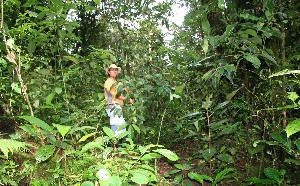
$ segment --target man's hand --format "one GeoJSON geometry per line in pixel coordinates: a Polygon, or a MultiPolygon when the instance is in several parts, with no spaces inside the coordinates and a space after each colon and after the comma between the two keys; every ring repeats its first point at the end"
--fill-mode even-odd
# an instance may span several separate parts
{"type": "Polygon", "coordinates": [[[134,105],[132,104],[134,104],[134,100],[132,99],[130,99],[130,104],[134,105]]]}

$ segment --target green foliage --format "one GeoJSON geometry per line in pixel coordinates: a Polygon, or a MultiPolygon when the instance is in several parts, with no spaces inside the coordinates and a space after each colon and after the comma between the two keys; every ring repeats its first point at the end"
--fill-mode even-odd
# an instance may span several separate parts
{"type": "Polygon", "coordinates": [[[54,153],[55,149],[55,146],[51,145],[47,145],[43,146],[40,148],[38,150],[35,154],[35,158],[38,164],[39,163],[45,161],[51,157],[54,153]]]}
{"type": "Polygon", "coordinates": [[[295,120],[288,124],[286,128],[287,137],[289,137],[294,134],[300,131],[300,119],[296,119],[298,120],[295,120]]]}
{"type": "Polygon", "coordinates": [[[17,186],[23,183],[22,181],[27,177],[30,175],[32,166],[31,167],[30,163],[25,161],[22,165],[22,169],[20,166],[20,165],[12,160],[8,160],[4,162],[2,161],[0,161],[0,184],[3,185],[8,185],[17,186]]]}
{"type": "Polygon", "coordinates": [[[226,184],[230,181],[240,183],[244,177],[256,176],[247,183],[258,184],[293,184],[298,182],[293,173],[298,172],[300,143],[299,136],[299,95],[299,69],[299,58],[299,3],[295,1],[239,1],[205,0],[201,1],[185,0],[180,3],[189,7],[183,26],[169,24],[168,18],[173,1],[155,3],[151,0],[123,1],[53,1],[49,2],[9,0],[2,3],[2,38],[6,45],[0,43],[0,117],[0,131],[10,118],[6,116],[8,110],[15,120],[12,125],[17,131],[13,139],[0,148],[4,155],[1,161],[1,185],[99,185],[129,185],[138,184],[159,185],[156,160],[162,158],[172,161],[178,161],[180,157],[162,146],[151,144],[161,143],[183,154],[185,163],[176,162],[171,182],[190,186],[192,180],[201,183],[226,184]],[[111,62],[123,67],[119,79],[123,84],[118,87],[118,93],[134,99],[135,105],[125,104],[123,110],[128,131],[118,138],[127,137],[127,141],[116,146],[116,140],[107,120],[103,90],[103,83],[106,78],[105,69],[111,62]],[[174,41],[166,44],[161,26],[168,28],[174,35],[174,41]],[[37,151],[22,153],[25,157],[19,157],[15,152],[28,147],[29,141],[37,147],[37,151]],[[6,59],[7,53],[19,62],[16,66],[6,59]],[[232,166],[236,166],[241,174],[237,176],[232,166]],[[287,172],[270,168],[271,164],[287,172]],[[29,116],[30,102],[34,112],[29,116]],[[264,171],[264,178],[256,177],[264,171]],[[28,98],[22,93],[27,88],[28,98]],[[104,169],[104,178],[98,175],[104,169]],[[182,148],[192,147],[186,152],[182,148]],[[280,124],[286,121],[287,126],[280,124]],[[10,159],[18,160],[17,164],[10,159]],[[130,91],[125,93],[125,87],[130,91]],[[21,83],[28,87],[21,87],[21,83]]]}
{"type": "Polygon", "coordinates": [[[168,177],[169,177],[173,175],[177,175],[174,178],[173,184],[174,183],[176,185],[184,185],[184,183],[188,181],[188,180],[184,174],[191,169],[192,169],[192,167],[190,163],[185,163],[181,164],[174,164],[174,165],[176,169],[171,170],[170,172],[163,176],[168,177]]]}
{"type": "Polygon", "coordinates": [[[31,145],[25,142],[21,142],[11,139],[0,139],[0,149],[2,153],[3,153],[5,158],[8,159],[9,157],[9,153],[13,153],[23,150],[28,150],[27,146],[31,146],[31,145]]]}
{"type": "Polygon", "coordinates": [[[190,172],[188,173],[188,177],[193,180],[195,180],[201,184],[205,183],[204,182],[204,181],[208,181],[212,183],[212,185],[216,185],[222,183],[222,180],[227,179],[234,179],[235,174],[231,174],[234,173],[235,173],[236,170],[233,168],[227,168],[223,170],[216,174],[215,178],[211,178],[210,176],[206,175],[201,175],[194,172],[190,172]]]}
{"type": "Polygon", "coordinates": [[[250,184],[267,185],[271,184],[274,185],[282,185],[284,180],[284,176],[286,172],[284,169],[283,169],[279,171],[273,168],[272,168],[269,167],[264,169],[264,173],[266,177],[267,178],[259,178],[253,177],[246,180],[246,182],[250,184]]]}

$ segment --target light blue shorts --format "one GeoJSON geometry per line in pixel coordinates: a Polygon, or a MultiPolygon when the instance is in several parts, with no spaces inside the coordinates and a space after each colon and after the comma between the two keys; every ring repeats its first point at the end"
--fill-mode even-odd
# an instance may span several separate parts
{"type": "Polygon", "coordinates": [[[116,109],[121,109],[120,105],[116,105],[116,107],[111,113],[111,109],[106,109],[106,111],[108,115],[110,118],[110,122],[111,128],[113,131],[116,137],[120,134],[126,131],[126,128],[119,130],[118,130],[121,125],[126,124],[125,120],[124,119],[122,111],[120,116],[119,118],[118,114],[115,114],[116,109]]]}

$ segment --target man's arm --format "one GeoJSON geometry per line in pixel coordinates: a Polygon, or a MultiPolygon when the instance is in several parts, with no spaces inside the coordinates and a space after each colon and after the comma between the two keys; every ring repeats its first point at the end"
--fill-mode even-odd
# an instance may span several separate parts
{"type": "MultiPolygon", "coordinates": [[[[122,95],[121,95],[117,98],[119,99],[125,102],[125,100],[128,98],[122,95]]],[[[129,102],[131,103],[129,104],[134,104],[134,100],[130,98],[129,102]]]]}

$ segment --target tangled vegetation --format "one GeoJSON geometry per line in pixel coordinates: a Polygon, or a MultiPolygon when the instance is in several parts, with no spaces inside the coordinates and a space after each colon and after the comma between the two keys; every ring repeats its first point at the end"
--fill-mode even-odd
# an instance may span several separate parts
{"type": "Polygon", "coordinates": [[[1,0],[0,25],[1,29],[0,62],[0,185],[31,185],[35,186],[54,185],[100,186],[145,185],[295,185],[300,183],[300,118],[298,110],[300,106],[299,90],[300,30],[300,2],[293,0],[286,1],[278,0],[182,0],[178,1],[132,0],[121,1],[115,0],[72,1],[61,0],[1,0]],[[135,100],[135,105],[126,104],[124,110],[127,132],[125,141],[119,145],[109,125],[103,91],[103,85],[106,78],[105,70],[112,62],[122,67],[121,82],[131,91],[127,94],[135,100]],[[175,4],[188,8],[182,26],[169,21],[175,4]],[[163,30],[167,30],[175,37],[170,41],[165,40],[167,33],[163,30]]]}

